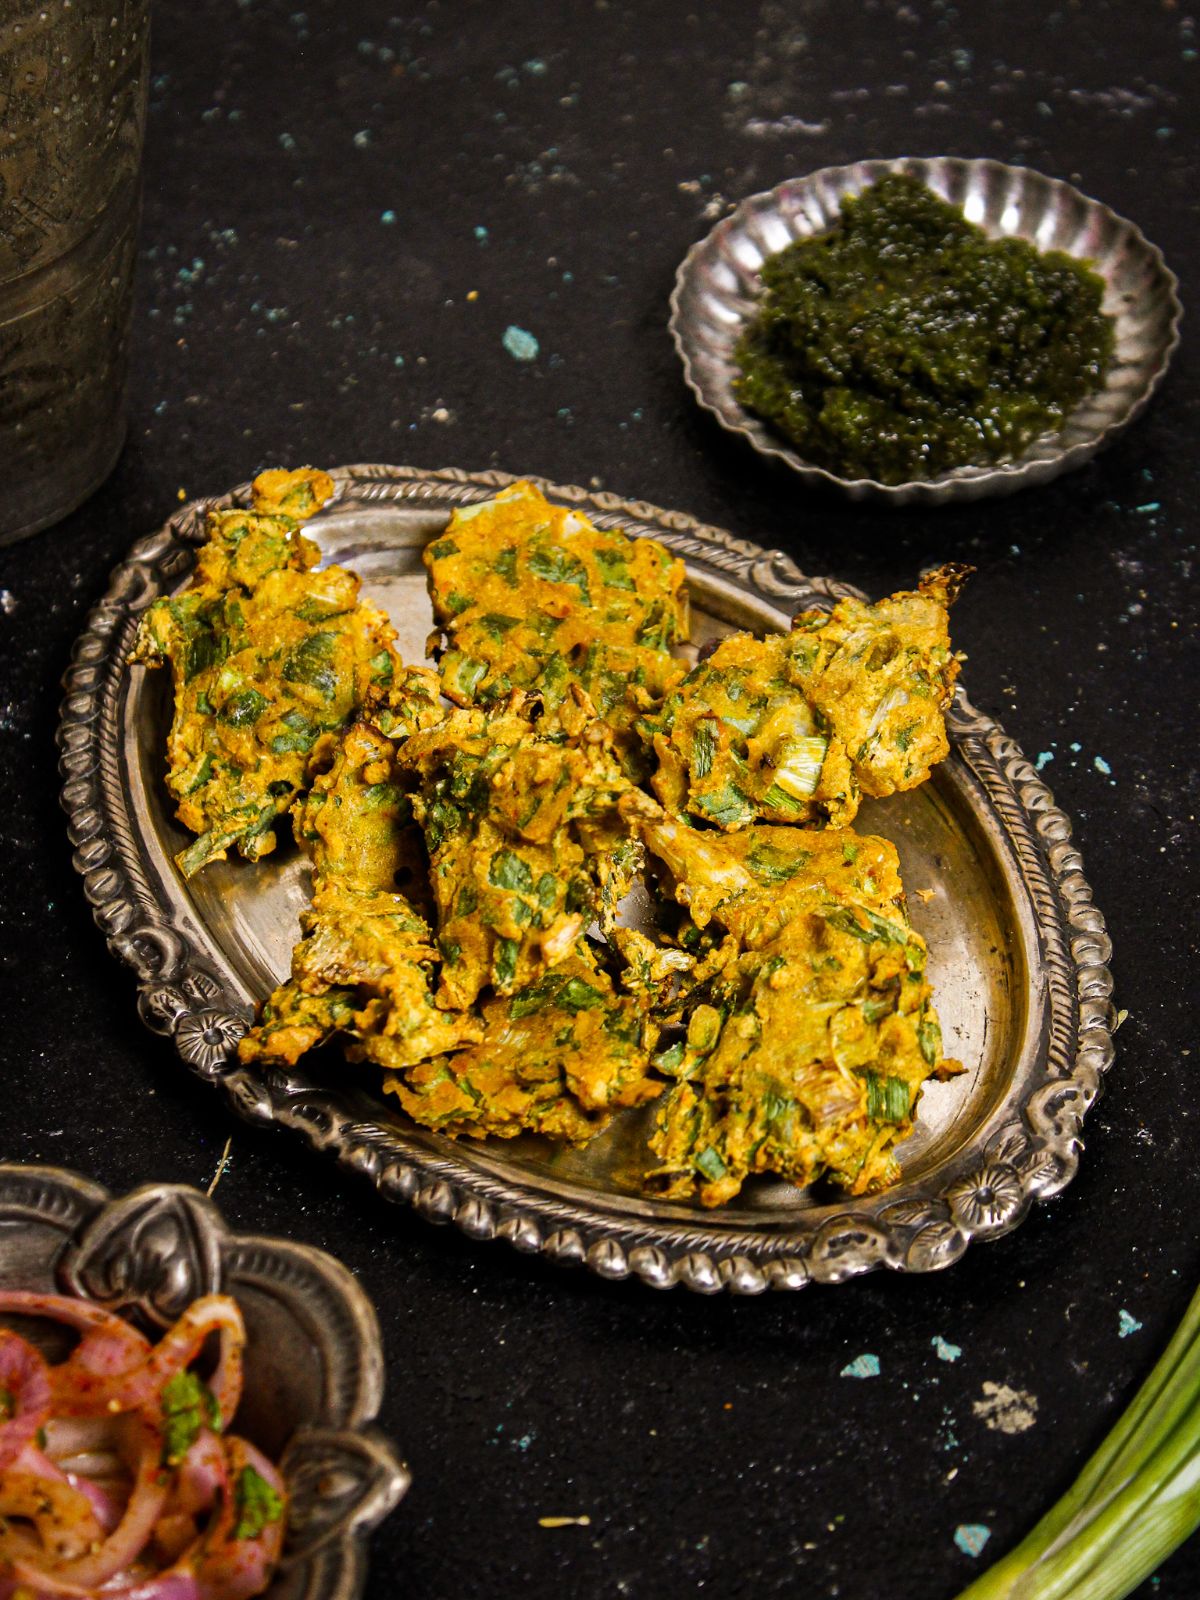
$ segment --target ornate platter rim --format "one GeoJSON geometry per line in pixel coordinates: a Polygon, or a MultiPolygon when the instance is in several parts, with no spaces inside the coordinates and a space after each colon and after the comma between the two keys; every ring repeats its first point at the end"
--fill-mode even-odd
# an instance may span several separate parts
{"type": "MultiPolygon", "coordinates": [[[[254,1073],[238,1064],[234,1047],[246,1027],[244,1009],[230,1002],[186,919],[174,918],[146,867],[123,780],[118,710],[127,657],[139,612],[189,570],[208,509],[247,501],[249,484],[226,495],[193,501],[132,548],[73,648],[58,731],[62,792],[76,868],[110,951],[137,976],[139,1010],[148,1027],[169,1036],[192,1071],[220,1088],[232,1108],[251,1122],[286,1126],[374,1184],[385,1198],[407,1202],[430,1221],[452,1222],[474,1239],[496,1239],[615,1280],[632,1276],[653,1287],[746,1294],[841,1280],[881,1266],[910,1271],[938,1270],[958,1259],[972,1240],[996,1237],[1020,1224],[1034,1201],[1060,1192],[1078,1170],[1082,1122],[1113,1059],[1110,944],[1066,816],[1021,749],[959,689],[947,719],[952,745],[982,798],[984,824],[1014,858],[1031,908],[1050,1020],[1036,1068],[1014,1085],[999,1125],[943,1164],[944,1181],[907,1193],[866,1197],[755,1230],[723,1224],[720,1212],[657,1223],[597,1196],[549,1197],[515,1175],[496,1179],[466,1165],[448,1140],[437,1153],[355,1113],[340,1095],[296,1073],[254,1073]]],[[[647,503],[535,479],[556,500],[582,507],[600,523],[658,537],[717,588],[779,609],[857,592],[833,579],[805,577],[787,555],[647,503]]],[[[340,503],[393,502],[442,509],[484,498],[515,479],[505,473],[363,465],[335,469],[340,503]]]]}

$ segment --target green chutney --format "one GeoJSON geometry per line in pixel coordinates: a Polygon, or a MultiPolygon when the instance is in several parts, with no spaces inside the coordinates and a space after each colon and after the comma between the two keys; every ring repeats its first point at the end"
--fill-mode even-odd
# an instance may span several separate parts
{"type": "Polygon", "coordinates": [[[758,313],[737,345],[735,391],[742,405],[774,425],[807,461],[846,477],[869,477],[888,484],[932,477],[960,465],[1012,459],[1040,434],[1058,430],[1077,403],[1100,387],[1114,348],[1114,320],[1101,312],[1104,283],[1087,265],[1059,251],[1042,253],[1020,238],[994,240],[914,177],[891,173],[844,204],[832,228],[772,255],[762,266],[763,295],[758,313]]]}

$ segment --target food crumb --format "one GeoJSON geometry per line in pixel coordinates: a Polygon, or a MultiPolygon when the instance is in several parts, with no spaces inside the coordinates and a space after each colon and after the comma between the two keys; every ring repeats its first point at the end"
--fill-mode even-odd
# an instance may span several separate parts
{"type": "Polygon", "coordinates": [[[505,349],[514,359],[525,362],[534,360],[539,353],[539,342],[533,334],[515,325],[510,325],[505,331],[502,341],[505,349]]]}
{"type": "Polygon", "coordinates": [[[977,1558],[982,1552],[990,1537],[991,1530],[987,1525],[978,1524],[974,1525],[959,1525],[954,1531],[954,1542],[964,1554],[977,1558]]]}
{"type": "Polygon", "coordinates": [[[948,1362],[954,1362],[958,1360],[962,1353],[961,1347],[947,1341],[938,1334],[931,1341],[939,1359],[948,1362]]]}
{"type": "Polygon", "coordinates": [[[935,892],[933,889],[922,889],[914,891],[915,897],[926,903],[934,898],[935,892]]]}
{"type": "Polygon", "coordinates": [[[973,1412],[989,1429],[1011,1435],[1019,1434],[1033,1427],[1037,1422],[1038,1400],[1033,1393],[1014,1389],[1004,1384],[985,1382],[983,1386],[983,1398],[973,1403],[973,1412]]]}
{"type": "Polygon", "coordinates": [[[585,1514],[577,1516],[541,1516],[538,1520],[539,1527],[553,1529],[570,1526],[576,1526],[587,1527],[591,1525],[591,1517],[585,1514]]]}
{"type": "Polygon", "coordinates": [[[1119,1321],[1118,1334],[1120,1338],[1125,1338],[1141,1329],[1144,1325],[1127,1310],[1122,1308],[1119,1313],[1119,1321]]]}
{"type": "Polygon", "coordinates": [[[879,1376],[881,1369],[879,1356],[869,1353],[864,1353],[846,1365],[841,1371],[840,1376],[845,1377],[865,1379],[879,1376]]]}

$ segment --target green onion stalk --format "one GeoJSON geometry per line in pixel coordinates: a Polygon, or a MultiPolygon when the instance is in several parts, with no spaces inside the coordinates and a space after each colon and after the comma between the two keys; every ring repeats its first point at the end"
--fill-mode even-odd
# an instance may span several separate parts
{"type": "Polygon", "coordinates": [[[1167,1349],[1118,1422],[1072,1486],[1017,1547],[964,1590],[958,1600],[1123,1600],[1200,1525],[1200,1295],[1197,1291],[1167,1349]]]}

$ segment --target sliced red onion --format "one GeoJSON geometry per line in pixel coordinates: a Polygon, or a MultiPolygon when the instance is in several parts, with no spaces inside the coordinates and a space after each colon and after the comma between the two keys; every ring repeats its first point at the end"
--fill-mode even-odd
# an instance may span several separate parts
{"type": "Polygon", "coordinates": [[[0,1478],[0,1519],[11,1517],[26,1519],[33,1523],[47,1555],[54,1561],[72,1560],[82,1557],[101,1537],[101,1529],[87,1497],[69,1484],[27,1472],[9,1471],[0,1478]]]}
{"type": "Polygon", "coordinates": [[[238,1305],[228,1296],[210,1295],[195,1301],[138,1366],[106,1377],[98,1374],[75,1372],[73,1385],[55,1393],[56,1413],[74,1416],[106,1410],[114,1414],[146,1408],[170,1378],[193,1363],[211,1333],[220,1333],[221,1355],[211,1386],[225,1422],[233,1415],[241,1395],[241,1353],[245,1338],[244,1323],[238,1305]]]}
{"type": "Polygon", "coordinates": [[[5,1402],[0,1412],[0,1469],[10,1465],[33,1440],[49,1415],[52,1391],[49,1370],[40,1353],[30,1344],[11,1331],[0,1328],[0,1387],[5,1402]]]}
{"type": "Polygon", "coordinates": [[[161,1468],[162,1439],[161,1430],[145,1417],[129,1418],[134,1437],[137,1463],[131,1495],[118,1525],[92,1553],[72,1561],[56,1564],[38,1574],[40,1581],[53,1580],[86,1589],[100,1586],[129,1567],[149,1540],[167,1497],[169,1480],[161,1468]]]}
{"type": "Polygon", "coordinates": [[[0,1388],[13,1415],[0,1422],[0,1526],[6,1515],[19,1521],[0,1530],[0,1600],[206,1600],[249,1600],[266,1589],[281,1551],[284,1519],[266,1524],[255,1539],[233,1537],[241,1511],[236,1485],[250,1467],[284,1500],[283,1482],[271,1462],[247,1442],[203,1429],[173,1471],[163,1466],[163,1385],[198,1358],[209,1335],[219,1334],[221,1350],[210,1386],[226,1423],[240,1401],[245,1333],[240,1310],[228,1296],[209,1296],[194,1303],[156,1347],[113,1315],[89,1304],[55,1295],[2,1291],[0,1310],[57,1320],[84,1334],[69,1360],[50,1369],[35,1348],[14,1334],[0,1329],[0,1388]],[[170,1565],[155,1576],[146,1576],[151,1545],[170,1565]]]}

